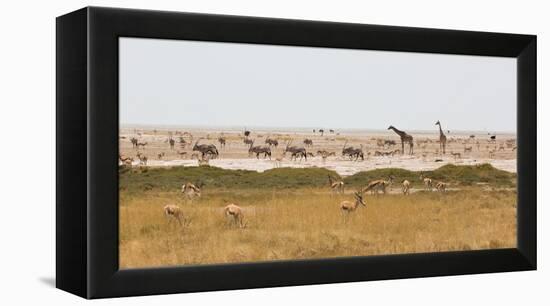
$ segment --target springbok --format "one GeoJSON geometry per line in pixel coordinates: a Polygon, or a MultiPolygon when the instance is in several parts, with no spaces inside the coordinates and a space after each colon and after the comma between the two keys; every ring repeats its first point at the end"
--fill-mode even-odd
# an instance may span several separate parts
{"type": "Polygon", "coordinates": [[[427,176],[426,177],[422,171],[420,174],[420,180],[424,183],[425,187],[426,190],[431,191],[432,191],[433,187],[433,180],[427,176]]]}
{"type": "Polygon", "coordinates": [[[451,154],[454,158],[456,160],[461,158],[461,153],[457,152],[450,151],[452,152],[450,152],[451,154]]]}
{"type": "Polygon", "coordinates": [[[188,183],[182,185],[181,192],[182,193],[189,199],[193,199],[195,197],[201,197],[201,190],[204,185],[201,181],[196,184],[194,184],[190,182],[186,182],[188,183]]]}
{"type": "Polygon", "coordinates": [[[246,227],[243,223],[243,218],[244,216],[241,208],[234,204],[232,203],[224,207],[224,214],[226,218],[231,218],[231,221],[233,225],[237,225],[241,228],[246,227]]]}
{"type": "Polygon", "coordinates": [[[165,156],[165,152],[161,152],[157,154],[158,160],[163,160],[161,159],[165,156]]]}
{"type": "Polygon", "coordinates": [[[320,150],[316,153],[319,155],[321,155],[323,163],[325,163],[327,158],[330,156],[334,156],[337,154],[334,152],[329,152],[325,150],[320,150]]]}
{"type": "Polygon", "coordinates": [[[436,190],[440,192],[444,192],[446,191],[447,183],[439,181],[435,184],[436,190]]]}
{"type": "Polygon", "coordinates": [[[382,191],[384,195],[385,193],[386,195],[386,188],[392,185],[393,184],[394,176],[392,175],[391,174],[388,180],[384,180],[382,179],[369,182],[369,183],[362,191],[362,192],[371,191],[372,194],[377,195],[379,191],[382,191]]]}
{"type": "Polygon", "coordinates": [[[282,166],[282,163],[284,158],[284,154],[283,154],[279,155],[279,156],[275,158],[275,163],[278,168],[282,166]]]}
{"type": "Polygon", "coordinates": [[[129,157],[122,157],[120,154],[119,156],[119,160],[120,160],[122,165],[127,166],[132,166],[132,162],[134,161],[133,158],[129,157]]]}
{"type": "Polygon", "coordinates": [[[350,213],[355,211],[359,205],[364,205],[362,206],[366,207],[366,204],[363,199],[363,193],[358,191],[357,190],[354,194],[355,201],[354,202],[346,200],[341,202],[340,205],[340,209],[344,218],[344,221],[347,221],[349,214],[350,213]]]}
{"type": "Polygon", "coordinates": [[[410,187],[410,183],[407,179],[403,180],[402,185],[402,191],[404,195],[409,195],[410,187]]]}
{"type": "Polygon", "coordinates": [[[344,192],[344,182],[341,180],[337,180],[329,175],[328,176],[329,184],[332,192],[335,193],[339,193],[343,194],[344,192]]]}
{"type": "Polygon", "coordinates": [[[172,204],[170,204],[163,207],[164,214],[168,221],[170,223],[172,219],[176,219],[180,225],[187,226],[188,226],[190,222],[189,221],[184,215],[182,210],[178,205],[172,204]]]}
{"type": "Polygon", "coordinates": [[[140,161],[139,164],[141,165],[145,165],[146,167],[148,158],[144,155],[138,152],[136,155],[136,156],[139,160],[140,161]]]}

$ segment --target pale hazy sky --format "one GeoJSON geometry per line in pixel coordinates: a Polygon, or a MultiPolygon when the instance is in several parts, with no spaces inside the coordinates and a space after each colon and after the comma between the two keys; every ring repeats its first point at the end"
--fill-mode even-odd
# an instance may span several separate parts
{"type": "Polygon", "coordinates": [[[390,125],[406,130],[432,130],[437,119],[441,121],[445,130],[516,131],[516,58],[511,58],[320,48],[209,42],[131,38],[120,38],[120,124],[243,126],[385,129],[390,125]]]}

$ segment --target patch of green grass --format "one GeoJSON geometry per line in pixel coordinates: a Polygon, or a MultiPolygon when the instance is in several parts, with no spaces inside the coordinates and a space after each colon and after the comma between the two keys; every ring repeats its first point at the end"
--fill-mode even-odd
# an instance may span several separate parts
{"type": "MultiPolygon", "coordinates": [[[[433,171],[422,171],[424,175],[433,179],[443,181],[454,185],[465,186],[470,186],[479,183],[484,183],[496,187],[514,187],[516,184],[517,175],[506,171],[497,169],[489,164],[485,164],[474,166],[467,166],[447,164],[433,171]]],[[[357,187],[366,185],[370,181],[377,179],[388,179],[390,175],[394,176],[396,181],[400,182],[406,179],[411,182],[420,181],[421,171],[413,171],[395,168],[386,168],[360,172],[346,178],[344,180],[347,185],[357,187]]]]}
{"type": "MultiPolygon", "coordinates": [[[[163,191],[171,191],[178,190],[185,182],[203,182],[207,188],[238,189],[281,189],[316,188],[328,186],[328,175],[339,178],[336,172],[322,168],[281,168],[273,169],[260,173],[255,171],[241,170],[230,170],[207,166],[203,167],[140,168],[121,168],[120,172],[119,189],[131,192],[144,192],[152,190],[163,191]]],[[[479,183],[485,183],[494,187],[514,187],[516,183],[516,174],[497,169],[488,164],[476,166],[466,166],[446,165],[433,171],[424,171],[424,174],[433,179],[443,181],[458,186],[470,186],[479,183]]],[[[365,186],[369,181],[377,179],[386,179],[392,174],[397,182],[407,179],[412,183],[419,182],[420,172],[393,168],[388,168],[360,172],[344,179],[347,186],[354,188],[365,186]]]]}
{"type": "Polygon", "coordinates": [[[130,170],[126,169],[119,171],[119,189],[136,192],[141,191],[145,191],[153,189],[166,191],[180,189],[181,185],[187,182],[203,182],[209,189],[214,187],[218,188],[237,189],[253,189],[262,188],[267,189],[274,188],[283,189],[287,188],[320,187],[328,185],[328,174],[339,179],[339,175],[333,171],[322,168],[280,168],[268,170],[262,173],[254,171],[242,170],[230,170],[207,166],[205,167],[187,167],[153,168],[145,169],[135,168],[130,170]]]}

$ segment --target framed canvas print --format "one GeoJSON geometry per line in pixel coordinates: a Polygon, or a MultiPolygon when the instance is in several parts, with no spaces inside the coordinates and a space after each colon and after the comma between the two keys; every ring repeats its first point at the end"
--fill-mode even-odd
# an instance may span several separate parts
{"type": "Polygon", "coordinates": [[[528,35],[462,31],[89,7],[57,18],[57,287],[87,298],[156,294],[528,270],[536,269],[536,36],[528,35]]]}

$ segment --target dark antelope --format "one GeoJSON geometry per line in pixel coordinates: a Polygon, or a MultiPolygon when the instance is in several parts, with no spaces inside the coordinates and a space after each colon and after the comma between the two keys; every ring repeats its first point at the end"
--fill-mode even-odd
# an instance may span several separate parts
{"type": "Polygon", "coordinates": [[[210,155],[214,158],[218,157],[219,155],[219,153],[215,145],[211,144],[209,145],[205,144],[197,145],[200,139],[196,141],[192,150],[193,151],[199,151],[204,159],[205,155],[210,155]]]}
{"type": "Polygon", "coordinates": [[[268,155],[270,160],[271,158],[271,151],[270,147],[266,146],[253,146],[254,141],[251,142],[250,147],[248,152],[250,157],[252,154],[256,154],[257,159],[259,159],[259,155],[264,153],[264,157],[265,159],[268,155]]]}
{"type": "Polygon", "coordinates": [[[292,140],[290,140],[287,144],[284,152],[290,152],[291,154],[291,161],[294,157],[294,160],[296,160],[298,155],[299,156],[301,161],[303,157],[307,162],[307,152],[305,148],[303,147],[290,146],[290,145],[292,142],[292,140]]]}

